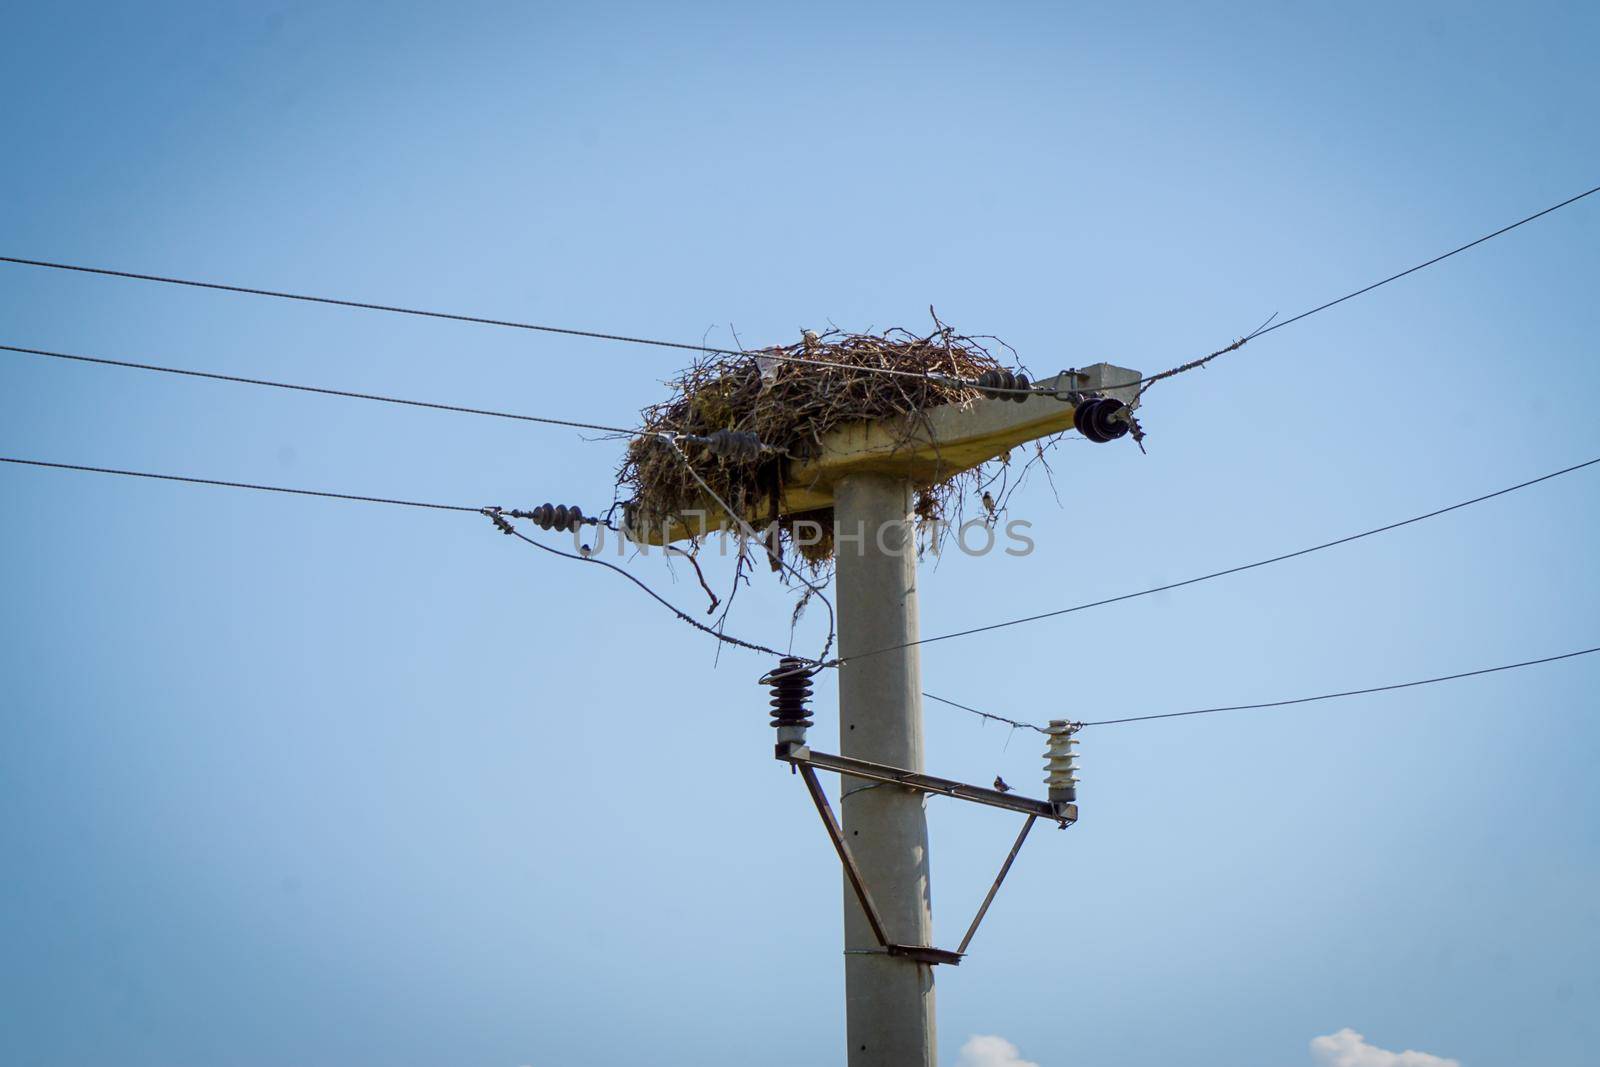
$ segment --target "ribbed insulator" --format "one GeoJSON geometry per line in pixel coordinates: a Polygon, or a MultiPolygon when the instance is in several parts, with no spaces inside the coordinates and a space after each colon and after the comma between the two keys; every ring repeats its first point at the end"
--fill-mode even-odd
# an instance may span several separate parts
{"type": "Polygon", "coordinates": [[[753,462],[760,459],[763,449],[759,436],[753,432],[726,430],[719,430],[695,439],[715,455],[738,462],[753,462]]]}
{"type": "Polygon", "coordinates": [[[1002,369],[990,369],[981,373],[976,384],[978,389],[987,397],[1022,402],[1029,398],[1030,381],[1025,374],[1018,374],[1002,369]]]}
{"type": "Polygon", "coordinates": [[[780,728],[793,726],[806,727],[812,725],[808,703],[813,692],[810,682],[814,672],[805,661],[795,657],[783,657],[768,679],[772,694],[770,711],[773,727],[780,728]]]}
{"type": "Polygon", "coordinates": [[[1121,401],[1108,397],[1092,397],[1080,401],[1074,411],[1074,427],[1087,439],[1096,443],[1105,443],[1120,438],[1129,432],[1129,423],[1125,417],[1126,407],[1121,401]]]}
{"type": "Polygon", "coordinates": [[[1076,775],[1077,740],[1075,736],[1078,726],[1065,720],[1052,720],[1045,731],[1049,737],[1045,757],[1045,782],[1049,789],[1049,798],[1053,801],[1076,801],[1076,787],[1079,781],[1076,775]]]}
{"type": "Polygon", "coordinates": [[[509,513],[514,517],[525,518],[535,522],[544,530],[556,529],[563,532],[576,529],[584,524],[597,521],[585,516],[578,505],[556,506],[546,503],[527,511],[513,511],[509,513]]]}

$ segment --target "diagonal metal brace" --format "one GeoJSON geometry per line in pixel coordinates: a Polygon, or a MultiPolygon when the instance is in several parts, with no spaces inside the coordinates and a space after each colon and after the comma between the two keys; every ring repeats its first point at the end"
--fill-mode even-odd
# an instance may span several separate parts
{"type": "MultiPolygon", "coordinates": [[[[785,749],[791,747],[780,743],[777,755],[800,773],[876,940],[888,955],[912,959],[922,963],[958,965],[1040,813],[1031,811],[961,942],[959,949],[953,952],[928,946],[910,946],[893,943],[888,938],[881,915],[816,774],[815,765],[823,765],[808,758],[786,758],[785,749]]],[[[1063,815],[1052,805],[1045,805],[1047,817],[1061,819],[1063,815]]],[[[1032,805],[1043,802],[1026,801],[1032,805]]]]}
{"type": "Polygon", "coordinates": [[[1018,854],[1025,840],[1038,817],[1030,814],[1025,821],[1013,845],[973,919],[957,950],[957,954],[965,954],[966,950],[1018,854]]]}
{"type": "Polygon", "coordinates": [[[812,766],[801,764],[798,768],[864,912],[869,925],[878,943],[887,948],[889,943],[880,914],[845,838],[812,766]]]}
{"type": "Polygon", "coordinates": [[[962,954],[926,946],[908,946],[889,942],[881,916],[846,840],[813,768],[808,764],[796,764],[839,857],[876,940],[887,954],[930,964],[959,964],[962,954]]]}

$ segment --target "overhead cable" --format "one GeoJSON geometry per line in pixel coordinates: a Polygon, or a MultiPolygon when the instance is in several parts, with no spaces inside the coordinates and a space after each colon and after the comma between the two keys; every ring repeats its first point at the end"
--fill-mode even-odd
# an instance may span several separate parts
{"type": "MultiPolygon", "coordinates": [[[[393,505],[426,509],[484,514],[505,533],[512,535],[542,550],[568,558],[597,564],[621,574],[685,622],[727,644],[768,655],[783,656],[776,649],[727,635],[697,621],[654,592],[640,579],[614,564],[593,556],[568,553],[532,540],[513,527],[506,516],[537,518],[537,512],[508,511],[497,507],[467,506],[278,486],[159,473],[52,462],[14,457],[0,457],[0,462],[38,468],[103,474],[189,484],[232,488],[331,499],[393,505]]],[[[573,519],[573,525],[598,522],[581,516],[573,519]]]]}
{"type": "Polygon", "coordinates": [[[635,436],[641,435],[641,431],[599,424],[394,397],[382,395],[283,382],[77,354],[0,344],[0,351],[4,351],[83,363],[149,371],[213,380],[423,408],[478,415],[635,436]]]}
{"type": "MultiPolygon", "coordinates": [[[[328,305],[518,329],[561,335],[713,354],[762,357],[781,362],[827,366],[856,371],[925,378],[942,378],[976,388],[978,383],[943,375],[892,368],[875,368],[756,350],[720,348],[623,334],[549,325],[403,306],[259,288],[226,283],[11,256],[0,256],[0,263],[183,286],[328,305]]],[[[1598,185],[1441,254],[1293,316],[1263,327],[1210,354],[1128,384],[1141,387],[1207,364],[1222,355],[1236,350],[1248,342],[1431,266],[1600,192],[1598,185]]],[[[1053,392],[1049,387],[1030,386],[1027,390],[997,390],[1001,392],[1053,392]]]]}
{"type": "MultiPolygon", "coordinates": [[[[1172,712],[1131,716],[1112,719],[1077,722],[1078,727],[1104,726],[1180,718],[1236,711],[1269,709],[1399,690],[1482,676],[1561,661],[1600,652],[1600,645],[1574,651],[1507,664],[1403,682],[1272,701],[1215,706],[1172,712]]],[[[1049,733],[1045,727],[1006,718],[924,692],[924,696],[982,717],[1006,723],[1014,727],[1034,729],[1042,733],[1049,733]]]]}
{"type": "MultiPolygon", "coordinates": [[[[1030,623],[1167,591],[1274,564],[1398,529],[1502,496],[1600,464],[1600,456],[1507,487],[1405,519],[1279,555],[1173,582],[1031,615],[889,646],[850,656],[848,660],[856,660],[908,648],[1030,623]]],[[[843,656],[828,662],[823,666],[838,666],[847,661],[843,656]]]]}

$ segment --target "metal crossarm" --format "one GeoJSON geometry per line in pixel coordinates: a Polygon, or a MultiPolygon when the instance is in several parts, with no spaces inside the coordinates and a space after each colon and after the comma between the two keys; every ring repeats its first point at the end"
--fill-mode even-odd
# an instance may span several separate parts
{"type": "Polygon", "coordinates": [[[1055,820],[1064,828],[1077,820],[1076,804],[1040,801],[894,767],[818,752],[799,742],[779,742],[774,757],[791,765],[801,776],[859,902],[872,933],[885,953],[930,964],[959,964],[1035,822],[1041,816],[1055,820]],[[1027,814],[1025,822],[956,951],[892,943],[887,936],[883,919],[835,814],[815,773],[818,767],[849,776],[898,785],[913,790],[977,802],[1027,814]]]}
{"type": "Polygon", "coordinates": [[[855,758],[819,752],[800,742],[780,742],[775,748],[775,758],[799,767],[809,766],[867,780],[896,784],[912,790],[970,801],[1055,821],[1063,828],[1077,821],[1078,813],[1076,804],[1038,800],[979,786],[855,758]]]}

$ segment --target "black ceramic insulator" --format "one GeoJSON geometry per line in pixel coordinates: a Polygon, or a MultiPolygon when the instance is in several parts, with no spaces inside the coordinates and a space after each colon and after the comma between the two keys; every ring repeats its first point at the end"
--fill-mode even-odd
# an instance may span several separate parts
{"type": "Polygon", "coordinates": [[[559,506],[545,503],[528,511],[512,511],[510,515],[529,519],[545,530],[574,531],[586,523],[593,524],[596,520],[584,516],[579,505],[559,506]]]}
{"type": "Polygon", "coordinates": [[[982,372],[975,383],[980,392],[987,397],[995,399],[1005,399],[1021,402],[1027,399],[1029,395],[1030,382],[1026,375],[1018,374],[1002,369],[990,369],[982,372]]]}
{"type": "Polygon", "coordinates": [[[701,439],[706,447],[714,454],[737,461],[750,462],[758,460],[761,455],[762,446],[757,434],[746,431],[717,430],[701,439]]]}
{"type": "Polygon", "coordinates": [[[1074,411],[1074,427],[1087,439],[1096,443],[1106,443],[1124,436],[1130,430],[1126,420],[1112,417],[1125,410],[1125,406],[1119,401],[1109,397],[1094,397],[1083,400],[1074,411]]]}
{"type": "Polygon", "coordinates": [[[813,691],[810,684],[812,672],[803,660],[793,657],[784,657],[779,662],[778,668],[769,675],[769,683],[772,693],[770,713],[773,727],[796,725],[809,727],[812,723],[808,703],[813,691]]]}

